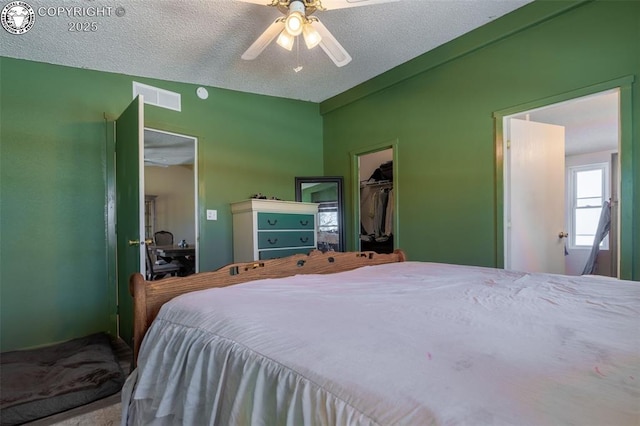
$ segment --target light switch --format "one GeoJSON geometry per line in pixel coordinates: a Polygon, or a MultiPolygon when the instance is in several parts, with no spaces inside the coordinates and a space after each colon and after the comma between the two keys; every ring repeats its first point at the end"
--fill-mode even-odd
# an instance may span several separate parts
{"type": "Polygon", "coordinates": [[[208,209],[207,211],[206,209],[206,216],[207,220],[211,220],[213,221],[217,220],[217,210],[212,210],[208,209]]]}

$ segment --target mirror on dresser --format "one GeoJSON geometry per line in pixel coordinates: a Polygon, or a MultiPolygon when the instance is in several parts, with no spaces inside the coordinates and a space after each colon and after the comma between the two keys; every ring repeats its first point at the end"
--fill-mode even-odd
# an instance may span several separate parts
{"type": "Polygon", "coordinates": [[[343,177],[339,176],[331,177],[295,177],[295,191],[296,201],[318,203],[318,236],[317,241],[318,249],[324,251],[345,251],[345,238],[343,200],[343,177]]]}

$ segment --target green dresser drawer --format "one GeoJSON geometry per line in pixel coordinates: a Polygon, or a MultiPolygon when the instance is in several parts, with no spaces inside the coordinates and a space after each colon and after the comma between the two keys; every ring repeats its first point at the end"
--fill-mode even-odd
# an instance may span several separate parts
{"type": "Polygon", "coordinates": [[[258,231],[258,249],[281,248],[289,247],[312,246],[314,245],[314,231],[258,231]]]}
{"type": "Polygon", "coordinates": [[[307,246],[307,248],[281,249],[283,250],[265,250],[259,251],[259,260],[265,260],[285,257],[300,253],[307,254],[314,249],[307,246]]]}
{"type": "Polygon", "coordinates": [[[314,229],[314,214],[295,214],[273,213],[266,213],[258,212],[258,230],[275,229],[273,230],[282,229],[314,229]]]}

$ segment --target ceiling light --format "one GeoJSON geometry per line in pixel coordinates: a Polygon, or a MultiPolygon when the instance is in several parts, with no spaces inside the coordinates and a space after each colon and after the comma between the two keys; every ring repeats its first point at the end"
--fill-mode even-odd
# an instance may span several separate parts
{"type": "Polygon", "coordinates": [[[286,29],[281,32],[279,36],[278,35],[277,44],[279,45],[287,50],[291,51],[294,43],[295,37],[287,32],[287,30],[286,29]]]}
{"type": "Polygon", "coordinates": [[[285,21],[285,28],[291,36],[296,36],[302,32],[305,21],[305,6],[303,2],[299,0],[293,0],[289,5],[289,12],[285,21]]]}
{"type": "Polygon", "coordinates": [[[311,49],[319,44],[322,39],[320,35],[310,23],[306,23],[303,27],[302,34],[308,49],[311,49]]]}
{"type": "Polygon", "coordinates": [[[303,15],[298,12],[293,12],[288,15],[285,22],[285,27],[289,34],[295,36],[299,35],[302,31],[303,27],[304,19],[303,15]]]}

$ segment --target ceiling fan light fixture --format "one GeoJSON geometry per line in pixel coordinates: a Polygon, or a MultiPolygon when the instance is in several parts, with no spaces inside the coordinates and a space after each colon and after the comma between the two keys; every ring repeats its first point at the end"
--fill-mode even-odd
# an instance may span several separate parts
{"type": "MultiPolygon", "coordinates": [[[[276,6],[283,15],[275,20],[254,42],[241,57],[247,60],[255,59],[275,38],[278,45],[291,52],[297,37],[302,33],[307,48],[311,49],[318,45],[338,67],[346,66],[352,59],[350,55],[318,18],[311,15],[317,10],[322,10],[358,6],[366,4],[370,4],[401,1],[399,0],[269,0],[268,6],[276,6]],[[326,8],[320,2],[327,2],[326,8]]],[[[261,4],[268,0],[235,0],[261,4]]]]}
{"type": "Polygon", "coordinates": [[[285,28],[280,34],[277,39],[277,44],[283,48],[290,51],[292,50],[294,44],[295,36],[291,35],[285,28]]]}
{"type": "Polygon", "coordinates": [[[299,12],[295,11],[290,13],[287,17],[285,23],[285,27],[289,34],[293,36],[297,36],[302,32],[305,20],[304,15],[299,12]]]}
{"type": "Polygon", "coordinates": [[[319,33],[310,23],[306,23],[303,28],[302,32],[305,43],[308,49],[311,49],[319,44],[322,39],[321,35],[319,33]]]}
{"type": "Polygon", "coordinates": [[[289,12],[287,15],[285,22],[285,29],[293,36],[297,36],[301,34],[304,25],[306,21],[305,12],[306,14],[305,6],[304,2],[300,0],[292,0],[289,4],[289,12]]]}

